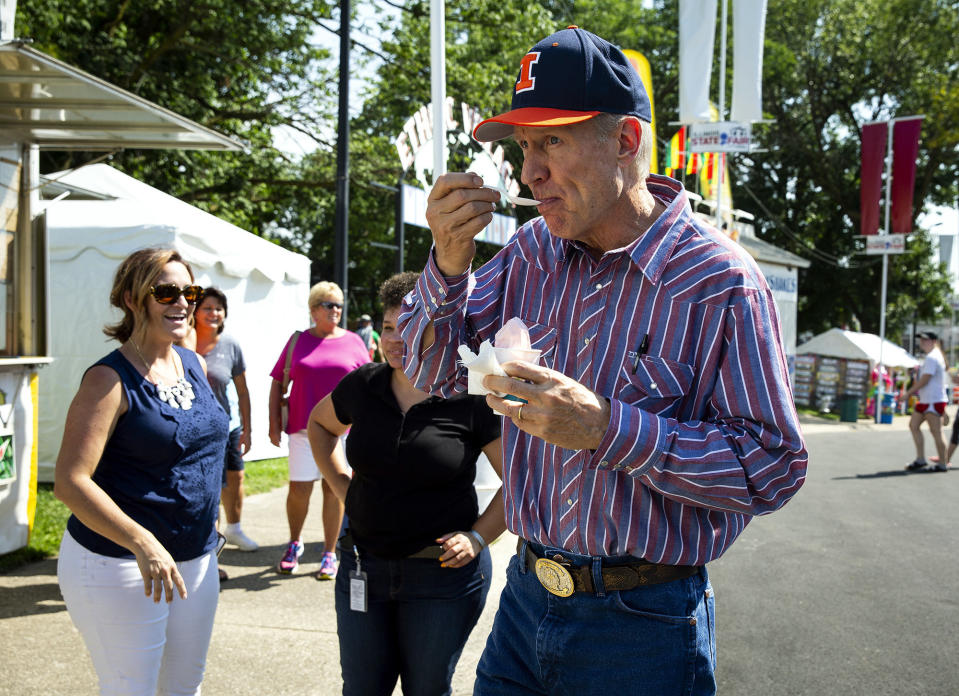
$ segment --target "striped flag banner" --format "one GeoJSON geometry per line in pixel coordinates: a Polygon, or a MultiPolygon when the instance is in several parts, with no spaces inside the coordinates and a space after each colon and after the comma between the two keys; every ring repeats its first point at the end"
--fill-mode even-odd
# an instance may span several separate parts
{"type": "Polygon", "coordinates": [[[680,174],[685,167],[686,153],[686,148],[685,127],[681,127],[673,136],[668,144],[666,163],[667,168],[673,170],[673,175],[680,174]]]}

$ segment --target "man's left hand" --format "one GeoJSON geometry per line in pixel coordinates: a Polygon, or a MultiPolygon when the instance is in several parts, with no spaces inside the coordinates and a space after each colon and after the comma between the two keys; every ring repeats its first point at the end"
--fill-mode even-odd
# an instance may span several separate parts
{"type": "Polygon", "coordinates": [[[525,432],[558,446],[572,450],[597,449],[609,426],[610,406],[608,400],[558,371],[520,361],[511,361],[501,365],[509,377],[489,375],[484,380],[484,386],[494,391],[511,395],[524,399],[527,404],[505,399],[491,394],[486,397],[488,405],[495,410],[509,416],[515,425],[525,432]]]}

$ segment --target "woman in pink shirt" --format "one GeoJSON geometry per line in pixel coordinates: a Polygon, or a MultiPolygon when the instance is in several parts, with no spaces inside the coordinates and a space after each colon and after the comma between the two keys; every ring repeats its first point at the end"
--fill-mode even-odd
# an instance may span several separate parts
{"type": "Polygon", "coordinates": [[[304,549],[301,537],[315,480],[322,480],[324,548],[318,579],[327,580],[335,577],[337,568],[335,546],[343,515],[343,505],[336,497],[315,464],[306,432],[308,418],[313,406],[334,389],[342,377],[358,367],[370,361],[369,352],[359,336],[340,327],[343,305],[343,292],[335,283],[324,281],[312,286],[309,296],[309,307],[314,326],[307,331],[295,333],[288,341],[271,373],[273,379],[270,396],[270,438],[274,445],[279,445],[281,434],[281,407],[284,372],[290,341],[295,341],[290,361],[287,432],[289,436],[289,466],[290,476],[287,506],[290,539],[283,556],[276,567],[278,572],[288,574],[295,572],[304,549]]]}

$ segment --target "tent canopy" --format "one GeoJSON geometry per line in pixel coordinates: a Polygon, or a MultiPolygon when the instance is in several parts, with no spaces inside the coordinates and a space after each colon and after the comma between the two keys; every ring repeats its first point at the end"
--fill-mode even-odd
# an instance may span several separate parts
{"type": "Polygon", "coordinates": [[[176,248],[191,265],[199,285],[220,287],[229,301],[225,328],[240,344],[246,364],[246,378],[251,397],[253,441],[247,460],[282,456],[286,451],[269,443],[267,426],[271,370],[291,332],[309,326],[308,299],[311,263],[307,257],[290,251],[157,190],[104,164],[87,166],[72,172],[48,175],[67,198],[44,201],[47,236],[49,351],[55,362],[43,371],[39,400],[39,462],[41,478],[48,476],[60,445],[67,408],[86,369],[118,344],[106,340],[101,328],[120,319],[120,312],[110,307],[108,297],[117,265],[132,251],[152,245],[176,248]],[[76,200],[71,196],[79,188],[81,193],[76,200]]]}
{"type": "Polygon", "coordinates": [[[873,367],[880,362],[880,344],[881,346],[881,363],[888,367],[913,368],[920,362],[899,346],[887,340],[883,340],[881,344],[879,336],[869,333],[855,332],[834,328],[816,336],[797,347],[796,351],[797,355],[814,354],[832,357],[860,360],[868,360],[873,367]]]}
{"type": "Polygon", "coordinates": [[[161,148],[227,150],[242,150],[242,143],[214,131],[17,41],[0,43],[0,126],[17,141],[32,143],[41,148],[98,150],[120,148],[161,148]]]}
{"type": "MultiPolygon", "coordinates": [[[[219,266],[222,273],[235,278],[246,278],[255,270],[273,282],[310,283],[309,260],[150,186],[106,164],[94,164],[71,171],[48,174],[46,187],[61,184],[111,196],[116,200],[55,201],[49,204],[50,214],[58,220],[58,228],[70,227],[71,235],[50,239],[50,260],[61,261],[85,248],[96,248],[100,254],[120,261],[136,247],[130,247],[130,236],[152,232],[161,236],[175,233],[178,250],[202,268],[219,266]],[[122,235],[103,235],[104,229],[127,230],[122,235]],[[67,215],[58,215],[65,210],[69,211],[67,215]]],[[[149,246],[149,238],[145,237],[139,246],[149,246]]]]}

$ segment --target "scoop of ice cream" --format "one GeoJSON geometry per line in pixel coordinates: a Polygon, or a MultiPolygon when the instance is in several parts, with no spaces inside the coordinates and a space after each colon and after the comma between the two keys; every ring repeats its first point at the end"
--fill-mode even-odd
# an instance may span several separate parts
{"type": "Polygon", "coordinates": [[[528,329],[521,319],[514,317],[507,321],[505,325],[495,334],[494,343],[497,348],[510,348],[523,350],[527,350],[531,349],[531,343],[528,329]]]}

